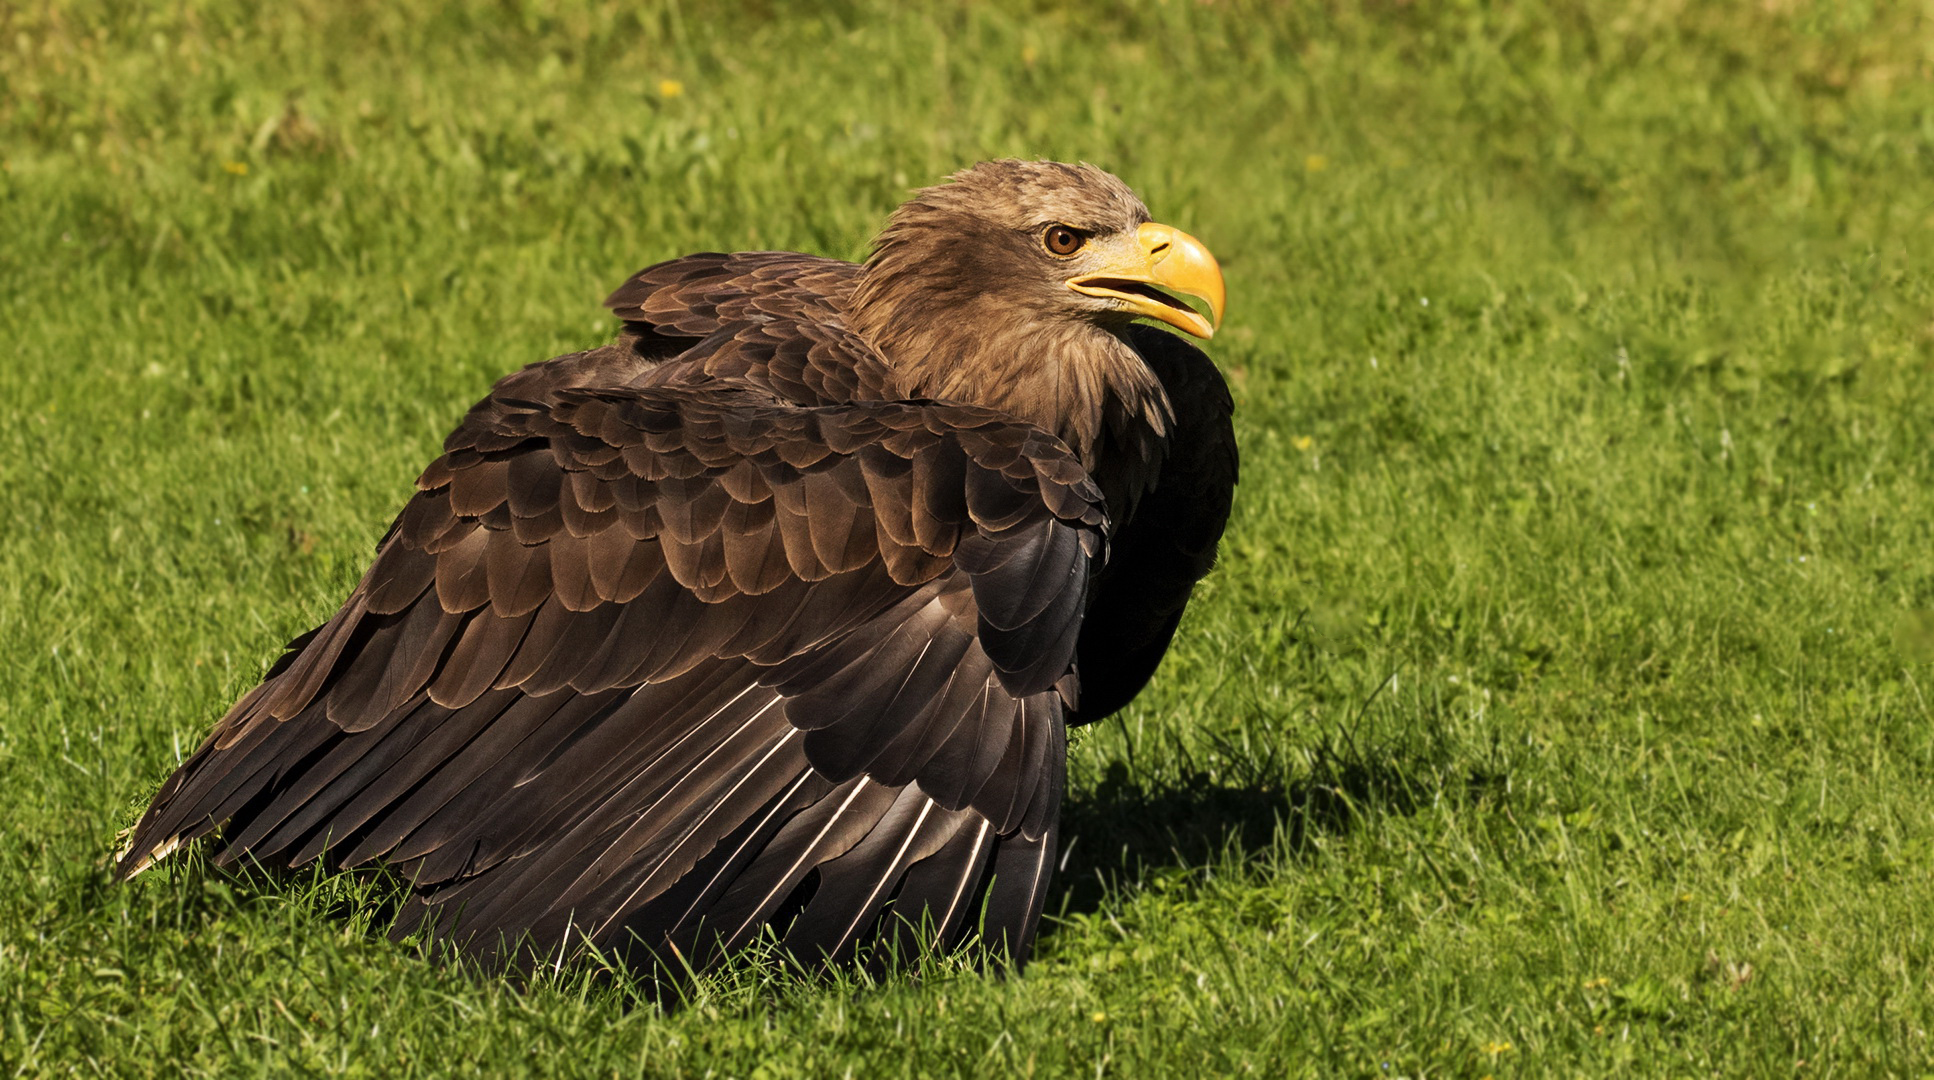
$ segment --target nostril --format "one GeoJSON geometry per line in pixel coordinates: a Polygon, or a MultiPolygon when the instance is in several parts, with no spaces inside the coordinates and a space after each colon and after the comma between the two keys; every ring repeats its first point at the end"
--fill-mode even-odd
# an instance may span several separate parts
{"type": "Polygon", "coordinates": [[[1150,255],[1159,255],[1168,250],[1171,245],[1165,241],[1148,250],[1150,255]]]}

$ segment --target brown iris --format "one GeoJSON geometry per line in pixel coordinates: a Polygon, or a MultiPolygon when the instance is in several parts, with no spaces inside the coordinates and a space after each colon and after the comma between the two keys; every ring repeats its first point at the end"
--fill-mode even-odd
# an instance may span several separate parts
{"type": "Polygon", "coordinates": [[[1084,234],[1077,230],[1065,225],[1056,224],[1049,227],[1045,232],[1043,242],[1049,252],[1057,256],[1070,256],[1077,252],[1082,246],[1086,238],[1084,234]]]}

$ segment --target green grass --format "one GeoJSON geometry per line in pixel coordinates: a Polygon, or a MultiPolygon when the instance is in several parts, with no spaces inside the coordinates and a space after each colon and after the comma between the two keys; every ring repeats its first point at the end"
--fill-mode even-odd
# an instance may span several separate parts
{"type": "Polygon", "coordinates": [[[1924,4],[1806,3],[1006,4],[899,12],[883,2],[748,5],[728,17],[660,3],[178,3],[150,10],[26,0],[0,20],[0,643],[0,1067],[9,1075],[1189,1076],[1924,1075],[1934,1071],[1934,709],[1934,13],[1924,4]],[[346,879],[267,887],[182,868],[111,886],[104,859],[151,789],[288,638],[332,611],[444,432],[499,373],[609,337],[599,297],[633,268],[691,250],[778,247],[853,257],[908,188],[998,154],[1086,159],[1114,170],[1225,259],[1233,309],[1212,351],[1235,387],[1246,469],[1223,557],[1150,691],[1073,748],[1069,854],[1034,967],[1013,981],[934,961],[923,978],[819,986],[740,967],[667,1015],[584,967],[524,988],[431,962],[370,932],[377,905],[346,879]]]}

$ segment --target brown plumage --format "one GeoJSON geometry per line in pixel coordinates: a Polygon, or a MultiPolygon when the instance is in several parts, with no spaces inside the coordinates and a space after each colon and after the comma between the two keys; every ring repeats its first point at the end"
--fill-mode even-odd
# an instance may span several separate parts
{"type": "Polygon", "coordinates": [[[340,612],[298,640],[166,783],[135,830],[123,877],[210,833],[217,861],[391,867],[414,886],[397,935],[430,925],[484,959],[524,963],[591,943],[639,962],[704,968],[769,928],[796,957],[842,963],[873,946],[981,942],[1024,961],[1046,896],[1064,778],[1066,728],[1113,713],[1137,693],[1161,659],[1194,583],[1210,567],[1237,474],[1227,389],[1203,354],[1140,316],[1206,335],[1211,324],[1156,288],[1195,292],[1221,314],[1221,276],[1198,242],[1157,224],[1121,182],[1093,167],[1001,161],[969,169],[897,210],[865,266],[792,253],[698,254],[641,270],[606,301],[625,326],[616,344],[534,365],[502,380],[449,437],[340,612]]]}

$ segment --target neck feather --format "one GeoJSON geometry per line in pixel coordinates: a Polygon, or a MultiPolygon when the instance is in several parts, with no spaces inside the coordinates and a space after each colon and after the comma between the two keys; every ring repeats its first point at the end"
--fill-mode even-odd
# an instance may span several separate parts
{"type": "Polygon", "coordinates": [[[1104,457],[1165,436],[1172,413],[1161,383],[1125,340],[1095,326],[1069,322],[1038,324],[1021,329],[975,320],[987,329],[964,340],[951,340],[929,328],[892,336],[878,345],[900,375],[909,396],[967,402],[1002,411],[1052,433],[1065,441],[1092,473],[1104,457]]]}

